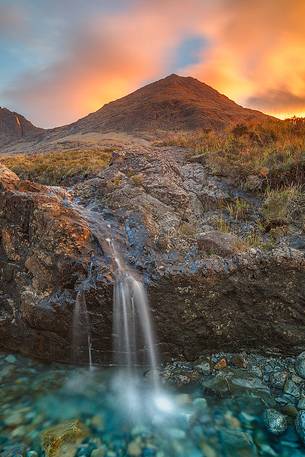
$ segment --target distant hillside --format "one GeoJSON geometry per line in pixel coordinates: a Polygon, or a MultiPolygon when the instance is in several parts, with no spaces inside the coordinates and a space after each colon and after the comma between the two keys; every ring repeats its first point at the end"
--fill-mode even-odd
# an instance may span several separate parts
{"type": "Polygon", "coordinates": [[[112,131],[122,131],[126,132],[147,131],[158,129],[167,130],[188,130],[202,128],[221,128],[230,123],[242,122],[252,120],[262,120],[267,118],[268,116],[258,111],[244,108],[218,92],[211,87],[191,77],[182,77],[174,74],[145,86],[122,98],[107,104],[97,111],[83,118],[67,127],[71,132],[112,131]]]}
{"type": "Polygon", "coordinates": [[[0,146],[6,145],[24,139],[28,140],[43,132],[43,129],[37,128],[29,121],[23,116],[15,112],[13,112],[5,108],[0,108],[0,146]]]}
{"type": "Polygon", "coordinates": [[[263,121],[271,117],[258,111],[245,108],[237,104],[211,87],[191,77],[183,77],[173,74],[165,78],[145,86],[124,97],[105,105],[97,111],[69,125],[46,130],[37,128],[22,116],[5,108],[0,108],[0,146],[2,152],[26,152],[77,147],[78,149],[86,146],[89,134],[89,147],[102,141],[100,137],[110,132],[122,135],[128,134],[140,137],[142,133],[147,132],[152,136],[156,130],[170,131],[208,129],[221,129],[231,124],[252,121],[263,121]]]}

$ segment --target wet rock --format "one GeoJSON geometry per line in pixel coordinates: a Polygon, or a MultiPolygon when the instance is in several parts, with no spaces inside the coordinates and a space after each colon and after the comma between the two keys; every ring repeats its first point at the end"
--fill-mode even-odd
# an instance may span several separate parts
{"type": "Polygon", "coordinates": [[[161,374],[161,377],[164,382],[174,385],[179,388],[185,385],[190,385],[198,383],[200,379],[200,373],[196,370],[195,370],[191,364],[183,363],[175,363],[167,365],[161,374]]]}
{"type": "Polygon", "coordinates": [[[288,422],[286,416],[282,414],[276,410],[272,409],[267,409],[265,412],[263,417],[265,425],[268,431],[275,435],[279,435],[285,432],[288,426],[288,422]]]}
{"type": "Polygon", "coordinates": [[[202,362],[196,365],[195,364],[195,369],[199,372],[203,374],[205,376],[210,374],[211,372],[211,366],[209,362],[202,362]]]}
{"type": "Polygon", "coordinates": [[[105,447],[101,448],[99,448],[92,450],[91,455],[90,457],[105,457],[107,451],[105,447]]]}
{"type": "Polygon", "coordinates": [[[305,410],[305,398],[301,398],[298,403],[297,405],[298,409],[305,410]]]}
{"type": "Polygon", "coordinates": [[[297,416],[295,424],[297,433],[304,444],[305,444],[305,411],[300,411],[297,416]]]}
{"type": "Polygon", "coordinates": [[[15,356],[13,355],[9,355],[5,357],[5,361],[9,363],[13,363],[12,364],[16,363],[17,360],[15,356]]]}
{"type": "Polygon", "coordinates": [[[287,379],[288,373],[284,371],[275,371],[270,374],[270,379],[269,377],[270,384],[272,387],[280,389],[283,389],[286,381],[287,379]]]}
{"type": "Polygon", "coordinates": [[[245,358],[242,354],[234,354],[232,358],[231,357],[230,365],[231,365],[238,368],[246,368],[247,366],[247,362],[245,358]]]}
{"type": "Polygon", "coordinates": [[[265,396],[270,394],[269,388],[258,378],[244,371],[233,370],[235,371],[221,371],[215,375],[203,379],[201,382],[205,392],[221,397],[231,394],[241,395],[250,393],[265,396]]]}
{"type": "Polygon", "coordinates": [[[285,393],[294,397],[299,398],[300,396],[300,390],[299,386],[290,379],[287,379],[284,386],[284,389],[283,389],[285,393]]]}
{"type": "Polygon", "coordinates": [[[137,457],[141,456],[142,452],[142,448],[141,441],[138,439],[135,440],[130,442],[128,445],[127,451],[129,456],[133,457],[137,457]]]}
{"type": "Polygon", "coordinates": [[[193,404],[194,410],[198,412],[205,411],[207,411],[208,406],[207,401],[205,398],[200,397],[195,399],[194,398],[193,404]]]}
{"type": "Polygon", "coordinates": [[[25,418],[23,413],[18,411],[14,411],[11,413],[6,417],[5,416],[4,423],[8,426],[15,426],[23,424],[25,422],[25,418]]]}
{"type": "Polygon", "coordinates": [[[304,353],[297,357],[295,364],[295,369],[298,375],[303,378],[305,379],[305,357],[304,353]]]}
{"type": "Polygon", "coordinates": [[[281,410],[283,414],[284,414],[291,417],[296,417],[298,412],[297,408],[293,405],[284,405],[281,410]]]}
{"type": "Polygon", "coordinates": [[[26,450],[26,446],[24,445],[9,445],[11,446],[7,446],[2,449],[1,450],[1,457],[24,457],[26,450]]]}
{"type": "Polygon", "coordinates": [[[287,394],[283,394],[283,395],[276,397],[275,396],[275,400],[278,404],[283,406],[288,405],[295,405],[297,401],[297,398],[293,396],[287,394]]]}
{"type": "Polygon", "coordinates": [[[47,457],[74,457],[78,446],[89,434],[87,427],[78,420],[74,421],[67,421],[49,428],[42,433],[42,445],[47,457]]]}
{"type": "Polygon", "coordinates": [[[249,433],[236,430],[226,429],[221,429],[220,434],[223,445],[226,450],[228,457],[243,457],[241,456],[249,457],[253,457],[257,455],[255,446],[251,436],[249,433]]]}
{"type": "Polygon", "coordinates": [[[221,358],[214,366],[213,368],[216,370],[220,370],[226,368],[227,366],[227,360],[225,358],[221,358]]]}

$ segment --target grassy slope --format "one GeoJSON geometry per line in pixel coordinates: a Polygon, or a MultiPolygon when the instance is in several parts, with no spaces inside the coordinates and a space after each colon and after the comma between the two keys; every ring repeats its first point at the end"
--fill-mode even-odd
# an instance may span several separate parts
{"type": "Polygon", "coordinates": [[[110,162],[112,149],[107,148],[102,151],[93,149],[87,150],[67,150],[58,152],[51,152],[40,154],[22,154],[6,156],[1,159],[1,162],[15,172],[21,178],[30,180],[49,185],[69,185],[96,174],[110,162]]]}
{"type": "MultiPolygon", "coordinates": [[[[201,131],[190,133],[171,133],[162,144],[173,145],[188,148],[189,157],[199,156],[196,160],[202,160],[210,169],[213,174],[228,178],[243,189],[255,192],[262,202],[254,229],[245,240],[249,246],[257,246],[272,245],[277,239],[290,233],[304,233],[305,225],[305,119],[292,119],[283,122],[269,121],[258,124],[238,125],[223,132],[201,131]]],[[[239,198],[232,203],[224,207],[221,216],[216,222],[216,229],[226,232],[234,231],[231,223],[233,219],[242,221],[248,210],[246,202],[239,198]]]]}
{"type": "Polygon", "coordinates": [[[189,133],[168,134],[165,144],[186,147],[190,149],[190,155],[202,155],[208,165],[215,174],[231,177],[238,184],[246,184],[248,176],[256,176],[261,179],[264,188],[268,187],[277,188],[288,185],[305,184],[305,121],[301,119],[294,119],[282,122],[270,121],[258,124],[240,124],[229,130],[223,132],[201,131],[189,133]]]}

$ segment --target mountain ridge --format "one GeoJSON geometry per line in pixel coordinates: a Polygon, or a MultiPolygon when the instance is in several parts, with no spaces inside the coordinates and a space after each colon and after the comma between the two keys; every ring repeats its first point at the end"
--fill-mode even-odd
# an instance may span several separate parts
{"type": "Polygon", "coordinates": [[[262,112],[243,107],[203,82],[189,76],[185,77],[172,74],[163,79],[150,83],[121,98],[103,105],[100,109],[67,126],[74,131],[82,130],[87,131],[94,129],[109,131],[142,131],[156,129],[173,130],[177,129],[190,130],[201,128],[222,128],[229,122],[237,122],[266,119],[270,117],[262,112]]]}
{"type": "Polygon", "coordinates": [[[16,144],[20,145],[34,141],[35,147],[41,144],[57,141],[74,134],[119,132],[130,134],[135,134],[146,132],[187,130],[210,129],[222,129],[228,125],[244,122],[255,121],[262,121],[271,117],[259,111],[243,107],[210,86],[190,76],[180,76],[176,74],[172,74],[164,78],[146,85],[118,99],[104,105],[96,111],[70,124],[50,129],[43,129],[35,126],[23,116],[6,108],[0,108],[0,147],[4,147],[16,144]]]}

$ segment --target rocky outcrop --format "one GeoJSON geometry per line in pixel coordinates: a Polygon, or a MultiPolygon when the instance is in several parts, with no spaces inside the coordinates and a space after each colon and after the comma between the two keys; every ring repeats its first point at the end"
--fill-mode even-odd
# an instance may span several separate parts
{"type": "Polygon", "coordinates": [[[21,139],[26,139],[33,138],[42,132],[43,132],[43,129],[35,127],[34,125],[23,116],[15,112],[13,112],[5,108],[0,108],[0,146],[3,146],[9,143],[17,141],[21,139]]]}
{"type": "MultiPolygon", "coordinates": [[[[281,241],[270,250],[250,247],[240,239],[252,226],[257,215],[257,201],[249,209],[246,220],[239,222],[235,235],[230,236],[214,228],[223,202],[229,202],[240,193],[229,184],[210,175],[204,165],[186,160],[182,151],[168,148],[157,148],[153,150],[127,151],[115,154],[111,164],[95,178],[84,182],[67,191],[19,180],[17,176],[3,167],[0,171],[1,286],[0,323],[0,344],[2,348],[19,351],[42,358],[65,361],[73,361],[72,329],[73,313],[76,297],[80,289],[84,292],[92,330],[93,360],[97,363],[111,360],[113,265],[104,239],[110,236],[114,239],[127,263],[144,278],[147,287],[161,352],[164,358],[181,356],[191,360],[206,350],[242,350],[294,354],[305,348],[305,288],[305,259],[303,250],[290,248],[287,242],[281,241]]],[[[87,362],[87,349],[85,345],[78,354],[77,362],[87,362]]],[[[250,202],[254,196],[243,194],[250,202]]]]}

